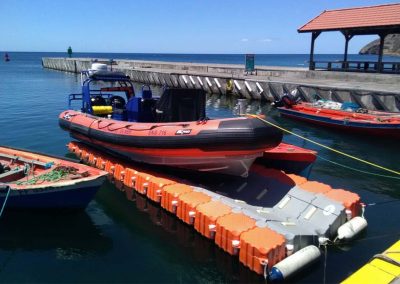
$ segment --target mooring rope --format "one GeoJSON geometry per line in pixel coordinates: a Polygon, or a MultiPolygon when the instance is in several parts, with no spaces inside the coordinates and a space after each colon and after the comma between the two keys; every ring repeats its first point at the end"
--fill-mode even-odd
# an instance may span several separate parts
{"type": "Polygon", "coordinates": [[[317,157],[328,162],[336,165],[339,166],[355,171],[362,173],[371,175],[376,176],[387,178],[396,179],[400,179],[400,177],[384,175],[367,171],[360,170],[349,166],[344,165],[340,163],[332,161],[328,159],[321,157],[323,156],[317,155],[317,157]]]}
{"type": "Polygon", "coordinates": [[[358,161],[369,165],[380,169],[385,171],[393,173],[400,176],[400,172],[387,168],[371,162],[365,160],[354,156],[335,149],[305,137],[295,133],[264,119],[256,115],[250,114],[244,114],[247,116],[251,117],[256,118],[268,124],[285,132],[300,138],[304,140],[334,152],[347,157],[358,161]]]}
{"type": "Polygon", "coordinates": [[[9,196],[11,189],[10,185],[9,187],[8,185],[8,190],[3,203],[2,207],[0,211],[0,217],[2,216],[3,212],[9,196]]]}

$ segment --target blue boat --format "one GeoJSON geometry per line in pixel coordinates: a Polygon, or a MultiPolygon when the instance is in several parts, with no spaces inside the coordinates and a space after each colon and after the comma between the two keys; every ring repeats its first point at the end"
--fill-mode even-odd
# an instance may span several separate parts
{"type": "Polygon", "coordinates": [[[106,179],[107,173],[103,171],[78,163],[68,160],[22,150],[5,147],[0,147],[0,206],[7,209],[12,208],[24,209],[28,208],[45,209],[55,208],[62,209],[78,209],[85,208],[94,197],[100,187],[106,179]]]}

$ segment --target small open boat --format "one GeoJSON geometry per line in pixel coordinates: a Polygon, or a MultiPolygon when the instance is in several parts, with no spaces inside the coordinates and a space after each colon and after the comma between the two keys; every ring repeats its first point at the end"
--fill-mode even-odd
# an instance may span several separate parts
{"type": "Polygon", "coordinates": [[[92,199],[105,180],[107,173],[103,171],[81,164],[66,160],[32,152],[2,146],[0,149],[0,206],[4,206],[7,208],[35,208],[39,209],[54,208],[73,208],[71,209],[85,208],[92,199]]]}
{"type": "Polygon", "coordinates": [[[359,108],[353,103],[340,103],[329,101],[318,101],[314,103],[296,102],[289,96],[285,95],[276,104],[281,115],[291,118],[300,120],[319,125],[338,129],[344,131],[361,134],[368,134],[378,136],[395,137],[400,139],[400,113],[377,111],[372,111],[359,108]]]}
{"type": "Polygon", "coordinates": [[[303,148],[290,144],[282,142],[276,147],[265,151],[262,157],[257,160],[257,162],[264,164],[269,167],[274,168],[285,171],[287,173],[294,173],[299,174],[305,177],[309,176],[312,166],[315,161],[317,157],[317,152],[315,151],[303,148]]]}
{"type": "Polygon", "coordinates": [[[261,157],[265,150],[278,146],[282,138],[282,132],[254,117],[240,117],[220,119],[209,119],[205,112],[206,94],[203,89],[165,89],[160,98],[153,97],[150,88],[146,87],[142,90],[141,96],[136,96],[130,79],[121,72],[108,72],[103,70],[82,73],[82,93],[69,95],[69,110],[72,102],[78,100],[82,101],[81,111],[66,110],[59,115],[59,123],[62,128],[69,131],[72,137],[76,139],[101,150],[139,162],[207,172],[215,172],[246,177],[251,165],[257,157],[261,157]]]}

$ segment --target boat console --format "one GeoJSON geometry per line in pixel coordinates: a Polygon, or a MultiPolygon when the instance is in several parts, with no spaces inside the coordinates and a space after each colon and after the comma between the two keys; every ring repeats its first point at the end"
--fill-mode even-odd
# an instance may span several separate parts
{"type": "Polygon", "coordinates": [[[128,76],[120,72],[103,71],[91,72],[86,71],[82,72],[82,94],[71,94],[69,97],[69,107],[71,110],[71,103],[75,100],[82,100],[81,111],[92,115],[109,118],[120,121],[139,122],[179,122],[204,120],[206,116],[205,106],[206,96],[205,90],[193,89],[165,88],[161,97],[153,97],[152,91],[148,85],[144,85],[139,96],[135,95],[134,88],[128,76]]]}

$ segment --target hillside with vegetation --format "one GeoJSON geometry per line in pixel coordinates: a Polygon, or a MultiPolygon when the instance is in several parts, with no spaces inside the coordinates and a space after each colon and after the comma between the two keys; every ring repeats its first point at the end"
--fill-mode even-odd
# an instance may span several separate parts
{"type": "MultiPolygon", "coordinates": [[[[388,55],[400,56],[400,34],[389,34],[385,39],[383,54],[388,55]]],[[[377,39],[364,46],[359,52],[359,54],[378,54],[379,52],[379,39],[377,39]]]]}

